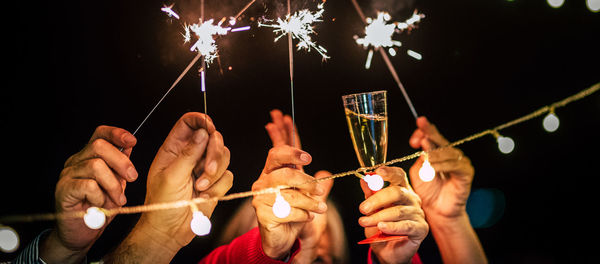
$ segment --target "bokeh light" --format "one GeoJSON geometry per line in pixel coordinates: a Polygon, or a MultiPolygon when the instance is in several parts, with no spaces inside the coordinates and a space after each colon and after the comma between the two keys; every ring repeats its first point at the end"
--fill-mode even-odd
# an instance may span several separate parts
{"type": "Polygon", "coordinates": [[[9,227],[4,226],[0,226],[0,251],[7,253],[10,253],[15,251],[19,246],[19,239],[18,235],[15,230],[9,227]]]}
{"type": "Polygon", "coordinates": [[[587,8],[592,12],[596,12],[600,11],[600,0],[587,0],[586,3],[587,8]]]}
{"type": "Polygon", "coordinates": [[[551,7],[555,8],[559,8],[563,5],[565,1],[563,0],[547,0],[547,2],[551,7]]]}
{"type": "Polygon", "coordinates": [[[493,188],[483,188],[472,191],[468,199],[466,209],[471,223],[474,228],[485,228],[490,227],[497,223],[502,217],[505,207],[505,198],[504,194],[501,190],[493,188]]]}

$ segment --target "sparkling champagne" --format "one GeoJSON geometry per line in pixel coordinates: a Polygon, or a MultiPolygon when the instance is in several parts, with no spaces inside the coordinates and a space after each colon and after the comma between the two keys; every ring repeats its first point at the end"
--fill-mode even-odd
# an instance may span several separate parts
{"type": "Polygon", "coordinates": [[[385,162],[387,153],[387,117],[385,116],[372,114],[359,114],[345,108],[345,113],[351,137],[359,162],[362,167],[370,167],[385,162]]]}

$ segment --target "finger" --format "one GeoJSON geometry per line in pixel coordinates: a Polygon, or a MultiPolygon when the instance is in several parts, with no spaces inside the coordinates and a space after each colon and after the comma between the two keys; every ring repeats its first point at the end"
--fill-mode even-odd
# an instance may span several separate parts
{"type": "Polygon", "coordinates": [[[279,146],[286,145],[286,140],[280,132],[276,125],[273,123],[268,123],[265,127],[270,138],[272,143],[273,147],[277,147],[279,146]]]}
{"type": "Polygon", "coordinates": [[[318,184],[315,180],[315,178],[297,169],[294,169],[285,167],[274,171],[263,180],[267,183],[268,187],[273,187],[285,185],[288,186],[292,186],[293,188],[305,193],[312,195],[320,196],[324,195],[325,191],[322,186],[318,184]]]}
{"type": "Polygon", "coordinates": [[[436,126],[430,123],[426,117],[422,116],[417,119],[417,127],[422,130],[426,138],[432,143],[438,146],[443,146],[448,144],[448,142],[441,134],[438,130],[436,126]]]}
{"type": "Polygon", "coordinates": [[[174,154],[173,158],[185,148],[196,130],[205,129],[208,134],[212,134],[216,131],[215,127],[211,120],[208,116],[201,113],[194,112],[190,112],[183,115],[172,128],[162,146],[167,153],[174,154]]]}
{"type": "Polygon", "coordinates": [[[264,204],[257,209],[257,216],[260,219],[266,220],[270,222],[280,223],[305,222],[312,220],[313,216],[309,212],[305,210],[292,207],[288,216],[284,218],[280,218],[275,216],[273,212],[272,207],[264,204]]]}
{"type": "Polygon", "coordinates": [[[382,177],[384,181],[386,181],[390,183],[390,185],[395,185],[407,187],[409,186],[409,183],[407,178],[406,173],[402,168],[398,167],[392,167],[384,166],[377,169],[376,173],[382,177]]]}
{"type": "Polygon", "coordinates": [[[428,158],[429,161],[433,163],[438,162],[446,161],[457,160],[464,158],[464,155],[462,151],[456,148],[450,148],[446,147],[448,148],[443,148],[432,151],[427,154],[428,158]]]}
{"type": "Polygon", "coordinates": [[[288,136],[288,144],[294,147],[301,149],[300,139],[299,134],[297,130],[297,128],[293,122],[291,116],[287,115],[286,114],[283,118],[283,122],[285,127],[285,130],[288,136]]]}
{"type": "Polygon", "coordinates": [[[431,162],[431,166],[433,167],[436,172],[460,172],[460,174],[474,174],[474,170],[467,157],[465,157],[460,161],[456,160],[452,160],[439,162],[431,162]]]}
{"type": "Polygon", "coordinates": [[[399,206],[394,206],[383,209],[373,214],[368,216],[364,216],[359,218],[359,224],[364,227],[368,227],[375,226],[380,222],[395,222],[403,220],[413,220],[417,221],[424,218],[424,214],[423,210],[419,207],[415,206],[405,206],[397,205],[399,206]]]}
{"type": "Polygon", "coordinates": [[[124,194],[124,190],[120,181],[113,172],[102,159],[95,158],[97,159],[91,159],[77,164],[77,165],[65,168],[63,171],[66,175],[65,176],[75,179],[88,179],[95,180],[98,184],[108,195],[113,202],[118,205],[124,205],[127,201],[124,194]]]}
{"type": "Polygon", "coordinates": [[[417,195],[412,191],[405,187],[397,186],[389,186],[377,192],[376,192],[360,204],[359,209],[364,215],[369,215],[382,208],[387,207],[391,205],[419,205],[420,201],[417,195]]]}
{"type": "Polygon", "coordinates": [[[56,190],[55,199],[60,205],[62,209],[70,207],[83,201],[89,202],[92,206],[101,207],[104,205],[106,196],[96,181],[92,179],[80,179],[66,178],[60,180],[56,190]]]}
{"type": "Polygon", "coordinates": [[[379,230],[386,234],[395,235],[406,235],[412,240],[421,240],[425,238],[428,234],[429,228],[426,222],[422,221],[403,220],[405,221],[393,222],[380,222],[377,226],[379,230]]]}
{"type": "Polygon", "coordinates": [[[108,141],[102,138],[98,138],[87,145],[72,161],[71,165],[90,159],[94,159],[98,158],[103,160],[110,168],[116,172],[118,176],[130,182],[134,181],[138,178],[138,174],[133,164],[130,160],[128,156],[120,151],[108,141]]]}
{"type": "Polygon", "coordinates": [[[285,126],[283,122],[283,115],[281,111],[277,109],[275,109],[270,112],[272,122],[277,130],[277,134],[278,132],[284,140],[287,145],[289,140],[287,132],[285,129],[285,126]]]}
{"type": "Polygon", "coordinates": [[[265,166],[263,170],[264,173],[269,173],[276,169],[286,166],[293,165],[308,165],[312,161],[312,157],[308,153],[296,148],[289,146],[280,146],[272,148],[269,152],[265,166]]]}
{"type": "Polygon", "coordinates": [[[198,182],[197,189],[201,191],[205,190],[217,181],[221,177],[228,166],[230,161],[230,153],[228,149],[224,146],[223,138],[220,132],[216,131],[210,135],[206,152],[204,163],[204,169],[202,173],[197,181],[198,182]]]}
{"type": "Polygon", "coordinates": [[[424,138],[424,134],[422,130],[418,128],[413,132],[413,133],[409,139],[409,145],[414,148],[417,149],[421,147],[420,143],[423,138],[424,138]]]}
{"type": "MultiPolygon", "coordinates": [[[[284,198],[289,203],[292,208],[297,208],[302,209],[307,211],[321,214],[326,212],[327,208],[326,203],[317,199],[308,196],[298,191],[294,190],[286,189],[288,190],[282,190],[281,194],[284,198]]],[[[275,201],[275,197],[268,202],[269,206],[273,206],[275,201]]]]}
{"type": "Polygon", "coordinates": [[[98,126],[89,141],[90,143],[98,139],[102,139],[106,140],[115,145],[121,148],[132,148],[137,143],[137,139],[130,133],[126,130],[121,128],[109,126],[98,126]]]}
{"type": "Polygon", "coordinates": [[[226,170],[223,174],[210,188],[203,192],[202,193],[202,194],[206,194],[210,197],[219,197],[225,195],[231,188],[233,184],[233,182],[234,176],[232,172],[228,170],[226,170]]]}

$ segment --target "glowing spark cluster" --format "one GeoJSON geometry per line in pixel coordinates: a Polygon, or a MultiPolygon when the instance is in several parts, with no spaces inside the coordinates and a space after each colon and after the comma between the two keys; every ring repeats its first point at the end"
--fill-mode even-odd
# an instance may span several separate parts
{"type": "MultiPolygon", "coordinates": [[[[415,11],[411,17],[404,22],[396,22],[390,23],[391,17],[387,12],[378,12],[377,18],[367,18],[366,21],[367,25],[365,28],[365,36],[361,38],[355,35],[354,37],[357,44],[362,45],[365,49],[370,48],[365,68],[369,70],[371,59],[372,59],[373,49],[382,48],[388,48],[388,51],[391,56],[396,56],[396,50],[393,48],[402,46],[402,42],[393,39],[394,33],[399,33],[405,30],[410,30],[416,26],[414,25],[426,16],[415,11]]],[[[413,51],[411,51],[407,54],[417,59],[421,60],[421,55],[413,51]]]]}
{"type": "Polygon", "coordinates": [[[324,59],[331,58],[326,54],[327,50],[323,47],[315,43],[311,38],[311,34],[315,33],[312,24],[316,22],[322,22],[322,17],[324,10],[324,2],[317,6],[318,8],[317,12],[312,12],[307,9],[305,9],[298,11],[292,15],[286,15],[285,20],[277,17],[277,20],[263,19],[264,22],[259,22],[259,27],[269,27],[274,28],[274,32],[279,35],[274,39],[277,41],[284,36],[291,33],[293,39],[300,40],[297,45],[298,49],[306,49],[309,53],[311,49],[315,49],[324,59]]]}
{"type": "Polygon", "coordinates": [[[161,11],[165,12],[169,17],[173,17],[177,19],[180,19],[179,15],[171,9],[175,5],[173,4],[169,6],[164,5],[161,9],[161,11]]]}
{"type": "Polygon", "coordinates": [[[226,28],[221,26],[223,19],[217,25],[213,25],[214,20],[211,19],[204,22],[198,24],[186,25],[184,26],[185,32],[183,35],[184,37],[184,42],[187,43],[191,41],[191,31],[195,34],[198,39],[195,43],[190,49],[192,51],[196,51],[200,53],[204,58],[207,63],[211,63],[213,59],[217,57],[217,47],[214,35],[226,35],[232,28],[226,28]]]}

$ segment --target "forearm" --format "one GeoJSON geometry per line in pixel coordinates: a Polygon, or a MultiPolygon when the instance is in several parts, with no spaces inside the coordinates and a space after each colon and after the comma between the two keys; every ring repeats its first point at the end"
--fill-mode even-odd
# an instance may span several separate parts
{"type": "Polygon", "coordinates": [[[172,238],[153,232],[152,229],[147,227],[137,225],[131,232],[115,250],[104,257],[104,263],[169,263],[179,250],[181,248],[175,244],[170,242],[172,238]]]}
{"type": "Polygon", "coordinates": [[[464,212],[457,217],[449,218],[426,214],[429,225],[439,249],[444,263],[487,263],[487,259],[484,251],[476,233],[471,225],[467,214],[464,212]]]}
{"type": "Polygon", "coordinates": [[[57,230],[52,230],[41,242],[39,248],[39,256],[44,262],[48,264],[59,263],[76,263],[78,264],[83,262],[89,249],[91,245],[85,249],[77,250],[70,249],[63,244],[58,236],[57,230]]]}

